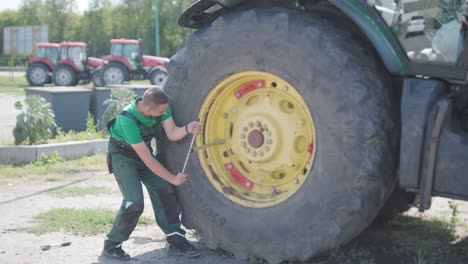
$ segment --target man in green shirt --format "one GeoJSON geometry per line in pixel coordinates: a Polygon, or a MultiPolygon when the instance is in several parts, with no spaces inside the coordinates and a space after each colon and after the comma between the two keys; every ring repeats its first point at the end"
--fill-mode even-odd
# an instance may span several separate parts
{"type": "Polygon", "coordinates": [[[160,122],[169,140],[174,141],[180,140],[189,134],[195,135],[199,134],[200,124],[194,121],[182,127],[178,127],[174,121],[168,104],[169,100],[166,94],[158,88],[150,88],[144,94],[142,98],[138,98],[131,104],[125,107],[119,115],[107,124],[111,135],[108,150],[108,159],[109,171],[113,172],[123,196],[122,204],[114,221],[113,226],[104,243],[103,255],[112,258],[122,260],[131,260],[130,256],[122,250],[122,243],[127,240],[133,231],[144,208],[142,187],[141,182],[145,185],[148,191],[157,223],[166,235],[166,239],[171,250],[191,255],[195,254],[194,247],[188,243],[185,237],[185,232],[181,227],[179,216],[179,210],[173,186],[183,185],[188,180],[188,175],[184,173],[171,174],[152,154],[151,141],[155,134],[155,129],[160,122]]]}

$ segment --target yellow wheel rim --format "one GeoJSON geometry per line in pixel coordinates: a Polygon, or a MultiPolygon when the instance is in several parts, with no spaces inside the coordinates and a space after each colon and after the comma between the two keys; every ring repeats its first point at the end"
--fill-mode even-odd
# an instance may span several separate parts
{"type": "Polygon", "coordinates": [[[230,200],[243,206],[259,208],[277,205],[288,199],[298,191],[306,180],[313,163],[316,148],[314,123],[305,101],[295,88],[285,81],[277,76],[263,72],[247,71],[232,75],[221,82],[210,92],[202,106],[199,116],[202,126],[202,130],[196,141],[196,150],[203,169],[210,182],[217,191],[230,200]]]}

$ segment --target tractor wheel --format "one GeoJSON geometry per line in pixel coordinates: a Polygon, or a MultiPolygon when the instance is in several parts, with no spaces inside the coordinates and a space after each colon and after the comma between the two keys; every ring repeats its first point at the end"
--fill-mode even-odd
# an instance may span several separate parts
{"type": "MultiPolygon", "coordinates": [[[[398,157],[398,101],[391,91],[389,76],[367,42],[316,14],[278,8],[233,12],[220,17],[210,26],[194,33],[184,48],[170,59],[168,80],[164,88],[170,96],[174,119],[182,125],[199,118],[202,128],[196,139],[195,152],[188,161],[186,172],[190,175],[190,181],[176,190],[182,210],[182,222],[186,227],[196,229],[203,237],[210,248],[221,248],[233,252],[237,258],[246,259],[250,254],[274,263],[292,259],[302,261],[351,240],[372,222],[392,190],[398,157]]],[[[191,138],[187,137],[181,142],[173,143],[164,138],[158,147],[162,162],[173,172],[181,171],[191,138]]]]}
{"type": "Polygon", "coordinates": [[[73,86],[77,85],[78,81],[76,72],[69,66],[67,65],[59,65],[54,69],[53,76],[53,80],[55,85],[58,86],[73,86]]]}
{"type": "Polygon", "coordinates": [[[163,87],[167,80],[167,76],[168,76],[167,72],[159,69],[155,69],[150,75],[149,77],[151,85],[158,85],[162,87],[163,87]]]}
{"type": "Polygon", "coordinates": [[[95,69],[97,70],[94,70],[91,76],[91,78],[92,82],[95,87],[103,87],[104,85],[102,77],[101,70],[99,69],[95,69]]]}
{"type": "Polygon", "coordinates": [[[39,63],[34,63],[30,65],[29,65],[27,69],[26,77],[28,82],[31,86],[42,86],[47,83],[50,83],[50,72],[48,68],[48,67],[43,64],[39,63]]]}
{"type": "Polygon", "coordinates": [[[129,73],[127,69],[121,64],[117,63],[108,63],[103,69],[102,76],[102,80],[104,85],[116,84],[120,84],[129,80],[129,73]]]}

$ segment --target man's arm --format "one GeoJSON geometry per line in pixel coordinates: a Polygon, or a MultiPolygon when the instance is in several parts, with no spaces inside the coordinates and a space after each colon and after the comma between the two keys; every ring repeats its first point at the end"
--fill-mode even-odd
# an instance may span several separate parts
{"type": "Polygon", "coordinates": [[[195,121],[192,122],[182,127],[178,127],[175,123],[172,117],[170,117],[162,122],[163,127],[169,140],[174,141],[180,140],[189,134],[197,135],[199,132],[200,126],[199,122],[195,121]]]}
{"type": "Polygon", "coordinates": [[[165,168],[161,163],[154,159],[149,150],[147,146],[144,142],[139,143],[131,145],[132,147],[147,167],[154,173],[170,183],[177,186],[185,183],[187,179],[187,175],[183,173],[178,173],[177,176],[174,175],[165,168]]]}

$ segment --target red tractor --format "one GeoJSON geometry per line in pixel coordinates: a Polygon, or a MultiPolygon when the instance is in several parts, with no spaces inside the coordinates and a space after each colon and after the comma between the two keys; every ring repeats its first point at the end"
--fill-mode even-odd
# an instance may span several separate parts
{"type": "Polygon", "coordinates": [[[57,63],[57,65],[53,71],[53,80],[55,85],[60,86],[75,86],[81,80],[88,82],[92,80],[95,86],[102,86],[99,76],[98,69],[103,63],[102,59],[91,57],[87,57],[88,49],[88,44],[83,42],[64,42],[60,44],[61,52],[60,60],[57,63]]]}
{"type": "Polygon", "coordinates": [[[104,57],[104,65],[102,69],[102,79],[104,84],[119,84],[131,80],[142,80],[149,79],[152,85],[164,85],[167,78],[166,66],[170,59],[153,56],[142,55],[142,48],[141,41],[137,40],[123,39],[111,39],[111,54],[104,57]]]}
{"type": "Polygon", "coordinates": [[[60,55],[60,45],[56,43],[37,43],[36,46],[35,56],[29,59],[28,64],[26,75],[26,79],[31,86],[43,86],[44,84],[51,83],[51,74],[59,59],[60,55]]]}

